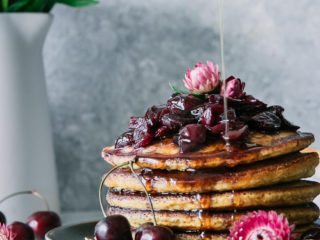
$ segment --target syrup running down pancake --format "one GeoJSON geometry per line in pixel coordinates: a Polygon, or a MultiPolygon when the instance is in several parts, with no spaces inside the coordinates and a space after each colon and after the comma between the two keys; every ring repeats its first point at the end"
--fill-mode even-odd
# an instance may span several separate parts
{"type": "MultiPolygon", "coordinates": [[[[166,226],[175,229],[175,228],[187,230],[200,230],[219,231],[228,230],[233,224],[236,221],[243,215],[247,213],[246,211],[240,211],[236,213],[230,212],[204,211],[201,210],[197,211],[156,211],[156,217],[159,225],[166,226]]],[[[316,220],[319,216],[319,209],[315,204],[311,203],[305,205],[290,207],[273,208],[276,212],[284,214],[288,219],[290,223],[300,225],[310,223],[316,220]]],[[[111,207],[107,210],[109,215],[114,215],[119,214],[125,216],[129,221],[132,227],[138,228],[143,223],[152,221],[152,215],[150,210],[146,210],[124,209],[115,207],[111,207]]]]}
{"type": "MultiPolygon", "coordinates": [[[[289,206],[312,202],[316,196],[320,194],[320,184],[316,182],[301,180],[299,181],[285,184],[281,184],[269,187],[249,190],[245,190],[234,192],[227,192],[217,193],[219,192],[196,194],[152,194],[151,196],[154,209],[159,210],[193,210],[206,209],[227,210],[264,207],[270,207],[289,206]]],[[[121,208],[144,209],[149,209],[149,205],[144,192],[137,192],[117,191],[113,189],[110,189],[107,195],[107,200],[110,206],[120,207],[121,208]]]]}
{"type": "MultiPolygon", "coordinates": [[[[137,169],[136,172],[141,178],[149,193],[200,193],[216,191],[226,191],[255,188],[285,182],[293,181],[312,176],[315,172],[315,168],[319,162],[319,157],[317,153],[314,152],[310,153],[297,153],[289,154],[272,159],[255,163],[248,165],[244,165],[228,169],[204,169],[193,171],[183,171],[145,170],[137,169]]],[[[115,171],[106,179],[105,183],[107,187],[114,188],[119,190],[123,189],[131,191],[143,191],[143,188],[138,180],[134,176],[128,168],[122,168],[115,171]]]]}
{"type": "Polygon", "coordinates": [[[132,159],[134,156],[138,156],[135,162],[136,167],[143,168],[157,169],[178,170],[209,168],[222,166],[231,167],[241,164],[246,164],[255,162],[297,151],[305,148],[311,144],[314,140],[314,136],[310,133],[292,132],[281,132],[277,134],[266,134],[255,132],[251,132],[243,146],[234,148],[232,152],[226,151],[226,145],[221,140],[206,144],[197,151],[186,154],[179,154],[179,147],[173,143],[171,138],[167,138],[159,141],[149,146],[139,149],[134,149],[131,147],[115,150],[114,147],[107,147],[102,151],[102,155],[106,161],[113,165],[117,165],[132,159]]]}

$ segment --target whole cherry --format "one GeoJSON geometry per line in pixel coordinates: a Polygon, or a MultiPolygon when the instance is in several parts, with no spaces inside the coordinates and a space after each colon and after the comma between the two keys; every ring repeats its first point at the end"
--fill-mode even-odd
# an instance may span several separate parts
{"type": "Polygon", "coordinates": [[[151,222],[147,222],[143,224],[136,230],[135,234],[135,238],[137,237],[141,237],[141,234],[143,230],[149,227],[153,227],[155,225],[151,222]]]}
{"type": "Polygon", "coordinates": [[[35,239],[35,235],[31,227],[30,227],[26,224],[21,222],[15,221],[17,222],[14,222],[8,226],[8,230],[11,231],[14,236],[14,240],[33,240],[35,239]]]}
{"type": "MultiPolygon", "coordinates": [[[[58,215],[55,213],[49,210],[49,205],[47,200],[39,193],[36,191],[32,190],[30,191],[26,191],[16,192],[11,194],[0,200],[0,204],[10,198],[20,195],[30,194],[41,199],[45,204],[47,211],[43,211],[37,212],[33,214],[28,218],[26,226],[30,229],[31,229],[35,236],[39,239],[44,239],[45,234],[52,229],[61,226],[61,221],[58,215]]],[[[23,227],[19,221],[18,223],[20,224],[16,224],[18,229],[23,229],[23,227]]],[[[1,220],[1,213],[0,215],[0,222],[1,220]]]]}
{"type": "Polygon", "coordinates": [[[141,226],[136,232],[135,236],[135,240],[174,240],[175,238],[175,236],[172,230],[166,227],[159,226],[155,226],[151,223],[146,223],[142,225],[141,226]]]}
{"type": "Polygon", "coordinates": [[[6,224],[6,218],[4,214],[2,214],[4,213],[0,211],[0,223],[2,224],[6,224]]]}
{"type": "Polygon", "coordinates": [[[105,218],[101,220],[96,224],[95,229],[95,238],[98,240],[132,240],[132,237],[130,229],[130,225],[128,221],[124,216],[120,215],[113,215],[105,218]]]}
{"type": "Polygon", "coordinates": [[[49,211],[38,211],[40,212],[35,212],[35,213],[28,217],[27,223],[33,230],[37,238],[43,239],[44,238],[46,233],[51,230],[57,227],[61,226],[61,222],[60,218],[55,212],[49,211]]]}

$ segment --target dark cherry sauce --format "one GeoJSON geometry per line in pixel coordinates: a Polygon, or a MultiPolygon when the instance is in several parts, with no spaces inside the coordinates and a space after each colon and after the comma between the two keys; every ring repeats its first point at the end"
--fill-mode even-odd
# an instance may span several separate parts
{"type": "Polygon", "coordinates": [[[295,131],[299,128],[286,120],[282,114],[283,110],[280,106],[269,106],[249,95],[238,95],[242,98],[236,99],[224,98],[217,94],[213,99],[219,99],[219,102],[212,102],[211,94],[206,100],[199,99],[191,94],[179,94],[175,93],[168,101],[167,104],[156,105],[148,109],[147,113],[142,117],[130,117],[129,130],[120,136],[115,143],[115,149],[121,149],[131,145],[139,153],[139,149],[167,138],[173,138],[173,143],[178,146],[181,154],[185,154],[195,152],[210,141],[219,139],[225,142],[226,150],[232,151],[232,145],[237,145],[245,141],[249,131],[255,131],[263,133],[277,133],[283,130],[295,131]]]}

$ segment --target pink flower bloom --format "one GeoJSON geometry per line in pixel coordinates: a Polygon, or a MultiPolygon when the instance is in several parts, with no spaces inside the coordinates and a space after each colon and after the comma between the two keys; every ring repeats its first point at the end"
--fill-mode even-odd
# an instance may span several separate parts
{"type": "Polygon", "coordinates": [[[0,240],[13,240],[15,239],[15,235],[9,230],[5,224],[1,224],[0,222],[0,240]]]}
{"type": "Polygon", "coordinates": [[[196,65],[195,66],[193,70],[188,69],[186,74],[185,75],[184,83],[186,88],[192,93],[200,94],[203,93],[207,93],[213,90],[220,84],[220,79],[219,81],[220,75],[217,63],[214,66],[211,61],[207,61],[207,65],[204,65],[204,64],[200,62],[196,65]]]}
{"type": "Polygon", "coordinates": [[[290,233],[294,230],[294,225],[289,226],[288,219],[284,218],[282,214],[278,215],[275,211],[266,212],[262,211],[248,213],[246,216],[242,216],[234,225],[230,230],[230,235],[228,238],[228,240],[282,240],[292,240],[294,236],[290,233]]]}
{"type": "MultiPolygon", "coordinates": [[[[226,84],[225,89],[226,87],[226,97],[231,98],[241,98],[246,94],[244,93],[245,83],[243,82],[241,82],[241,80],[232,76],[231,76],[227,79],[226,80],[226,84]]],[[[221,87],[220,95],[222,96],[224,95],[223,86],[221,86],[221,87]]]]}

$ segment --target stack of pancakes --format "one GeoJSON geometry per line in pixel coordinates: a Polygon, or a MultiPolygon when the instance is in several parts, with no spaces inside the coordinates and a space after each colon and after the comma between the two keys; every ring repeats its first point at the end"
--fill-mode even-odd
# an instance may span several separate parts
{"type": "MultiPolygon", "coordinates": [[[[107,146],[102,153],[105,160],[113,165],[117,165],[135,159],[135,171],[142,181],[150,194],[155,212],[158,224],[169,227],[177,232],[177,239],[227,239],[229,227],[243,215],[249,211],[260,210],[274,210],[288,218],[290,224],[296,224],[298,229],[311,224],[319,218],[319,209],[312,201],[320,192],[320,183],[300,179],[312,176],[319,161],[318,152],[303,150],[314,141],[313,135],[308,133],[294,132],[282,132],[271,135],[254,132],[250,132],[249,136],[246,142],[228,149],[222,141],[207,143],[198,151],[186,154],[179,154],[179,149],[169,137],[139,150],[128,147],[121,149],[116,149],[107,146]]],[[[142,186],[128,168],[119,168],[107,178],[105,184],[109,189],[107,196],[109,206],[108,215],[121,214],[127,218],[134,229],[144,223],[152,221],[152,213],[142,186]]]]}

